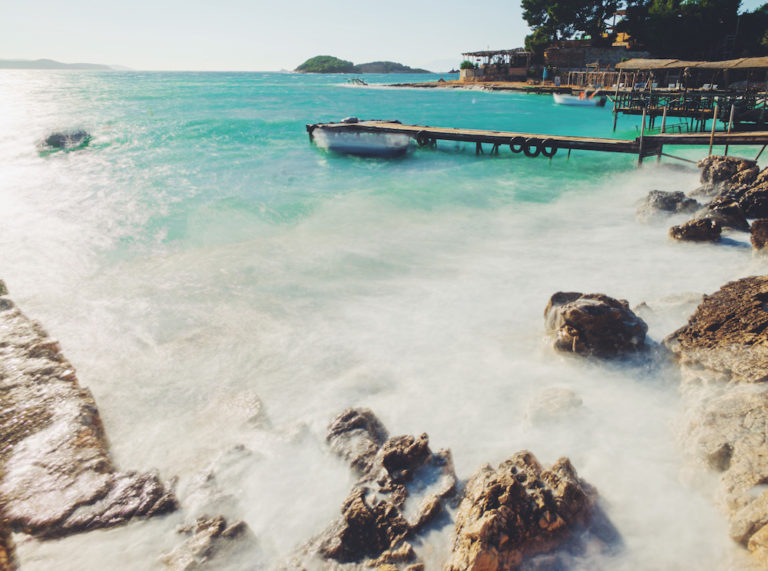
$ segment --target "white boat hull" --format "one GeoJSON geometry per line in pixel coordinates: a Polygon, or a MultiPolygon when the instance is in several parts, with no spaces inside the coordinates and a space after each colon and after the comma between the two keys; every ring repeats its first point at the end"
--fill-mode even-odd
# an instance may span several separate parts
{"type": "Polygon", "coordinates": [[[318,146],[334,152],[362,156],[369,156],[388,157],[402,155],[409,149],[410,139],[408,135],[393,133],[374,133],[361,131],[357,132],[344,130],[340,131],[330,129],[316,128],[313,133],[313,139],[318,146]]]}
{"type": "Polygon", "coordinates": [[[606,100],[605,96],[596,96],[592,98],[587,97],[583,99],[576,96],[564,94],[559,94],[553,93],[554,103],[562,105],[594,107],[605,105],[606,100]]]}

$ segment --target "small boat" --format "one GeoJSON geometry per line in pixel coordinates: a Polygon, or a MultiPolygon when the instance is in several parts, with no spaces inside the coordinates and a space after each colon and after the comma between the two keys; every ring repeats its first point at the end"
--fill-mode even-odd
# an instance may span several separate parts
{"type": "Polygon", "coordinates": [[[410,137],[404,134],[392,133],[378,133],[361,131],[339,130],[318,127],[313,130],[311,134],[314,141],[319,147],[339,153],[361,156],[384,157],[393,157],[402,155],[406,153],[410,144],[410,137]]]}
{"type": "Polygon", "coordinates": [[[572,95],[553,93],[553,96],[555,104],[577,106],[582,106],[601,107],[605,105],[607,101],[607,97],[604,95],[600,95],[594,94],[590,96],[581,97],[572,95]]]}

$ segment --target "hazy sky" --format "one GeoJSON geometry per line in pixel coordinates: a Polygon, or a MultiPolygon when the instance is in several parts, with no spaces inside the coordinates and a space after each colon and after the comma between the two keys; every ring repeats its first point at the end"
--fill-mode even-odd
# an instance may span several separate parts
{"type": "MultiPolygon", "coordinates": [[[[520,47],[529,30],[522,20],[519,0],[486,0],[478,3],[455,0],[385,0],[381,2],[366,0],[292,0],[288,1],[238,0],[0,0],[0,59],[31,59],[48,58],[70,63],[81,62],[117,64],[137,69],[226,70],[267,70],[292,69],[309,57],[320,54],[332,55],[358,63],[376,60],[393,60],[413,66],[442,71],[461,62],[461,51],[520,47]]],[[[753,9],[764,0],[745,0],[742,8],[753,9]]]]}

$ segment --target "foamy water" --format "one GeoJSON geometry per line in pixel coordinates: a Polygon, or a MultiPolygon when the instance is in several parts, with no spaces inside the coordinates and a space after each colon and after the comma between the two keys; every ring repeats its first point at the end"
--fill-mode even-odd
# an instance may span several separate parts
{"type": "MultiPolygon", "coordinates": [[[[419,150],[398,161],[366,160],[330,155],[309,144],[302,125],[352,114],[415,123],[611,136],[608,111],[554,107],[548,98],[509,94],[340,88],[337,78],[265,74],[136,74],[5,72],[0,78],[0,256],[2,275],[19,306],[57,337],[100,407],[117,465],[124,469],[158,469],[165,478],[177,477],[180,513],[47,543],[17,537],[23,569],[160,569],[158,557],[182,541],[173,528],[203,513],[245,519],[257,539],[244,553],[225,553],[216,567],[270,569],[333,519],[354,480],[350,472],[324,445],[325,427],[336,413],[349,406],[371,407],[393,435],[429,433],[432,448],[451,448],[459,478],[466,479],[485,462],[496,464],[520,449],[529,449],[546,465],[568,455],[582,477],[598,488],[605,511],[622,536],[624,548],[615,555],[589,554],[574,564],[587,569],[719,569],[735,564],[724,521],[705,492],[682,481],[684,463],[672,426],[681,413],[675,369],[590,362],[554,353],[544,335],[543,308],[556,290],[600,292],[650,307],[643,314],[657,343],[685,322],[700,298],[729,280],[768,271],[765,260],[752,255],[746,234],[732,234],[723,245],[679,244],[667,239],[667,227],[683,218],[645,225],[635,221],[636,203],[651,190],[692,190],[697,184],[697,170],[650,161],[638,171],[631,157],[578,153],[550,161],[509,155],[475,157],[472,149],[419,150]],[[552,386],[573,390],[584,406],[560,422],[532,424],[525,417],[530,402],[552,386]],[[95,137],[84,151],[40,155],[36,145],[50,130],[86,127],[95,137]]],[[[451,531],[448,526],[417,547],[432,570],[442,563],[451,531]]],[[[635,137],[635,123],[622,118],[616,136],[635,137]]]]}

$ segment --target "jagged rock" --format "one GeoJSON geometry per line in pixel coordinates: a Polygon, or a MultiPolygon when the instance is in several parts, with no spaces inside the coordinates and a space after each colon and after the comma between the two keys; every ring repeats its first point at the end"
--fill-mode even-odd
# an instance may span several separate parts
{"type": "Polygon", "coordinates": [[[2,392],[2,407],[0,411],[0,460],[4,473],[0,483],[0,493],[5,505],[5,512],[13,529],[42,537],[56,537],[76,532],[119,525],[134,517],[160,514],[176,509],[176,500],[155,474],[140,474],[133,472],[118,472],[109,457],[107,441],[97,407],[89,391],[79,386],[74,369],[62,354],[58,343],[49,337],[39,324],[27,318],[7,296],[0,298],[0,388],[2,392]]]}
{"type": "Polygon", "coordinates": [[[686,325],[667,337],[665,344],[674,354],[682,366],[685,380],[692,382],[706,382],[714,380],[738,382],[763,382],[768,380],[768,313],[766,303],[768,299],[768,276],[757,276],[743,279],[726,284],[716,293],[706,296],[686,325]]]}
{"type": "Polygon", "coordinates": [[[755,249],[763,249],[768,243],[768,218],[764,218],[753,221],[750,229],[751,237],[751,243],[755,249]]]}
{"type": "Polygon", "coordinates": [[[229,525],[223,515],[212,518],[205,516],[200,516],[194,524],[180,527],[177,531],[190,537],[170,553],[162,556],[161,560],[167,568],[173,571],[187,571],[199,568],[211,560],[222,547],[222,543],[229,542],[242,536],[250,530],[242,520],[229,525]]]}
{"type": "Polygon", "coordinates": [[[702,183],[725,185],[739,186],[752,184],[757,178],[759,171],[756,161],[729,156],[720,156],[712,155],[698,161],[698,165],[701,170],[700,179],[702,183]]]}
{"type": "Polygon", "coordinates": [[[743,210],[737,201],[725,196],[715,198],[698,218],[703,219],[714,220],[718,222],[722,228],[731,228],[741,231],[749,231],[750,227],[743,210]]]}
{"type": "Polygon", "coordinates": [[[87,145],[91,138],[91,136],[87,131],[81,130],[71,131],[55,132],[49,135],[45,140],[45,145],[53,149],[71,150],[82,147],[87,145]]]}
{"type": "Polygon", "coordinates": [[[554,347],[558,350],[606,358],[615,357],[636,352],[644,348],[647,329],[645,322],[633,313],[625,300],[617,300],[603,294],[585,294],[574,292],[558,292],[551,297],[544,313],[547,331],[556,333],[554,347]]]}
{"type": "Polygon", "coordinates": [[[687,429],[683,435],[688,447],[711,469],[721,473],[719,499],[730,520],[730,534],[733,540],[764,557],[766,546],[765,539],[768,532],[768,491],[763,490],[768,477],[768,387],[761,385],[741,385],[730,389],[724,394],[705,399],[688,413],[687,429]]]}
{"type": "MultiPolygon", "coordinates": [[[[768,217],[768,180],[754,185],[746,189],[741,195],[738,202],[748,218],[761,218],[768,217]]],[[[768,172],[766,168],[763,173],[768,172]]]]}
{"type": "Polygon", "coordinates": [[[11,533],[10,525],[8,520],[2,512],[2,502],[0,502],[0,571],[14,571],[16,568],[15,548],[11,533]]]}
{"type": "Polygon", "coordinates": [[[533,425],[543,424],[549,422],[560,420],[569,416],[582,407],[583,403],[582,399],[572,390],[562,387],[551,387],[542,391],[533,399],[528,403],[525,413],[525,421],[533,425]]]}
{"type": "Polygon", "coordinates": [[[353,468],[360,474],[364,474],[370,469],[372,461],[380,447],[384,444],[388,437],[386,429],[376,416],[368,409],[347,409],[336,417],[328,427],[327,440],[332,450],[350,463],[353,468]]]}
{"type": "Polygon", "coordinates": [[[468,482],[456,516],[456,531],[450,560],[445,567],[446,571],[493,571],[514,569],[529,556],[554,550],[570,537],[576,528],[583,526],[590,520],[596,500],[596,492],[590,485],[580,480],[568,459],[562,457],[549,470],[544,470],[531,452],[523,451],[517,453],[494,469],[489,464],[481,468],[468,482]]]}
{"type": "Polygon", "coordinates": [[[695,199],[689,198],[681,191],[670,192],[657,190],[652,190],[648,195],[638,209],[636,215],[639,220],[646,221],[660,214],[693,213],[702,206],[695,199]]]}
{"type": "Polygon", "coordinates": [[[455,494],[456,478],[449,450],[430,451],[427,434],[419,436],[397,436],[381,442],[388,432],[369,409],[349,409],[337,416],[329,426],[328,439],[333,451],[348,461],[360,477],[342,505],[341,516],[320,534],[305,545],[291,564],[295,567],[303,567],[309,559],[319,557],[329,565],[343,565],[347,568],[359,568],[363,566],[385,566],[405,567],[407,563],[414,563],[415,554],[409,541],[435,520],[445,508],[444,504],[455,494]]]}
{"type": "Polygon", "coordinates": [[[721,225],[717,220],[709,219],[696,219],[687,222],[681,225],[670,227],[669,236],[677,240],[702,242],[703,241],[715,242],[720,240],[721,236],[721,225]]]}

